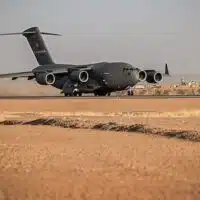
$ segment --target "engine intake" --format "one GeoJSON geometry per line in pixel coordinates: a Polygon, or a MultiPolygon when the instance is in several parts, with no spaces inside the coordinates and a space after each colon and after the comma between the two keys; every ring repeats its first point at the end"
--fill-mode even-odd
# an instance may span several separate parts
{"type": "Polygon", "coordinates": [[[54,84],[56,79],[54,74],[52,73],[48,73],[44,72],[46,73],[40,73],[36,74],[36,81],[41,85],[52,85],[54,84]]]}
{"type": "Polygon", "coordinates": [[[163,77],[161,73],[159,72],[157,72],[153,70],[146,71],[147,73],[147,77],[146,81],[149,83],[158,83],[162,81],[163,79],[163,77]]]}
{"type": "Polygon", "coordinates": [[[154,81],[157,83],[162,81],[163,79],[163,77],[161,73],[160,72],[156,72],[154,75],[154,81]]]}
{"type": "Polygon", "coordinates": [[[139,78],[138,76],[139,81],[145,81],[147,77],[147,73],[144,71],[139,71],[139,75],[138,73],[139,78]]]}
{"type": "Polygon", "coordinates": [[[84,83],[88,81],[89,79],[89,75],[87,71],[73,71],[70,76],[71,79],[75,81],[79,81],[84,83]]]}

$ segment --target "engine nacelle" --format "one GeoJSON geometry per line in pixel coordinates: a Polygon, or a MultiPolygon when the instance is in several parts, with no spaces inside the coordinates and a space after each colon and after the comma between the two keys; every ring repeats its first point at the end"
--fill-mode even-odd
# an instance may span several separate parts
{"type": "Polygon", "coordinates": [[[88,81],[89,79],[89,75],[87,71],[79,70],[77,71],[72,71],[70,75],[70,78],[75,81],[79,81],[84,83],[88,81]]]}
{"type": "Polygon", "coordinates": [[[163,78],[163,76],[160,72],[156,72],[154,75],[154,81],[157,83],[162,82],[163,78]]]}
{"type": "Polygon", "coordinates": [[[163,75],[159,72],[157,72],[153,70],[148,70],[150,71],[145,71],[147,72],[147,76],[146,81],[149,83],[158,83],[162,81],[163,79],[163,75]]]}
{"type": "Polygon", "coordinates": [[[54,74],[53,73],[49,73],[44,72],[36,74],[36,81],[41,85],[52,85],[54,84],[56,79],[54,74]]]}
{"type": "Polygon", "coordinates": [[[146,81],[147,75],[146,71],[139,71],[138,76],[139,81],[146,81]]]}

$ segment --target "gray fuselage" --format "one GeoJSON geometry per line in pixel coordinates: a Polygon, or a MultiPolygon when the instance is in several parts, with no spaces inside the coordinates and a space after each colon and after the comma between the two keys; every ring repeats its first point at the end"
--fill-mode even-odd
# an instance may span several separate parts
{"type": "Polygon", "coordinates": [[[75,81],[71,80],[70,75],[69,73],[64,73],[57,75],[56,76],[56,80],[54,84],[52,86],[57,88],[59,89],[63,89],[64,85],[67,89],[67,87],[72,87],[77,84],[79,85],[79,89],[86,93],[97,91],[101,91],[110,92],[123,90],[127,88],[129,86],[133,86],[138,83],[138,69],[127,63],[121,62],[100,62],[102,63],[98,63],[83,65],[58,64],[48,65],[43,65],[36,68],[32,70],[35,74],[43,72],[52,72],[52,73],[60,70],[68,72],[67,71],[71,68],[76,68],[81,70],[81,68],[91,67],[93,69],[90,71],[88,71],[89,75],[89,80],[85,83],[78,83],[78,81],[75,81]]]}

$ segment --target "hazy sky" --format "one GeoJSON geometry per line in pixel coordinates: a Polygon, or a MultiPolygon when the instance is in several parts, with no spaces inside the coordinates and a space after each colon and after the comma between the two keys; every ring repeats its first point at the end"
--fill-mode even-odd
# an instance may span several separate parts
{"type": "MultiPolygon", "coordinates": [[[[22,31],[32,26],[38,26],[41,31],[61,33],[63,37],[44,36],[44,39],[55,62],[60,63],[71,63],[75,64],[96,62],[103,61],[121,61],[128,62],[139,67],[146,68],[154,67],[163,71],[165,61],[167,62],[172,72],[177,73],[200,73],[200,11],[200,0],[98,0],[45,0],[41,1],[37,0],[32,1],[22,0],[0,0],[0,21],[1,27],[0,32],[15,32],[22,31]]],[[[0,72],[3,73],[23,71],[32,69],[38,65],[34,56],[25,38],[20,36],[0,36],[0,55],[1,63],[0,72]]]]}

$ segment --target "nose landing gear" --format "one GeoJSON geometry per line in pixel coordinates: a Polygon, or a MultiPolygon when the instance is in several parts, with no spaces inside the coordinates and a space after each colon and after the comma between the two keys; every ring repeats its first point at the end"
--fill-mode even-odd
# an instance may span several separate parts
{"type": "Polygon", "coordinates": [[[127,95],[129,96],[133,96],[134,94],[133,89],[130,87],[128,87],[127,90],[127,95]]]}
{"type": "Polygon", "coordinates": [[[133,96],[133,94],[134,94],[132,90],[130,91],[129,89],[127,92],[128,97],[129,96],[133,96]]]}

